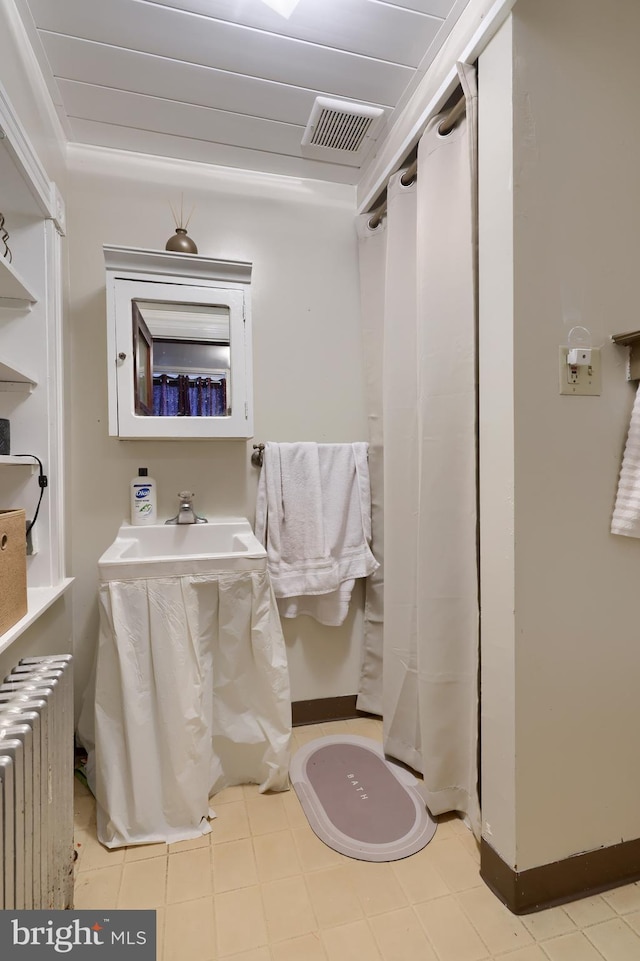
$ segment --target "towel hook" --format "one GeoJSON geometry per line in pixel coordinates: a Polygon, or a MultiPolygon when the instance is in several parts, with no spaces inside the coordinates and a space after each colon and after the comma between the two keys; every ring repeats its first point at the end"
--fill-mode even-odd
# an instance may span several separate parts
{"type": "Polygon", "coordinates": [[[254,466],[258,467],[262,467],[263,463],[263,453],[265,448],[265,444],[261,444],[255,445],[254,443],[253,448],[253,452],[251,456],[251,462],[254,466]]]}

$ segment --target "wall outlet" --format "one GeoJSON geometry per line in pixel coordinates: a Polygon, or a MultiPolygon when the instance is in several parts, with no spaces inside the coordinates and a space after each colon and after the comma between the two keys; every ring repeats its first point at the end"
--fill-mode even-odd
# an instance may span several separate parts
{"type": "Polygon", "coordinates": [[[601,383],[600,348],[594,348],[590,349],[590,363],[586,365],[572,365],[568,363],[569,347],[559,347],[559,394],[580,396],[601,394],[601,383]]]}

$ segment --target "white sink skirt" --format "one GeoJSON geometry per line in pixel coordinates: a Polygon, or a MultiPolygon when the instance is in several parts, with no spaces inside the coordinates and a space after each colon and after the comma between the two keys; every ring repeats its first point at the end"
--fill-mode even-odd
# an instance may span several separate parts
{"type": "Polygon", "coordinates": [[[287,789],[291,730],[291,708],[286,649],[268,572],[233,572],[105,582],[100,587],[100,632],[95,673],[95,702],[88,691],[79,726],[79,736],[88,751],[87,777],[97,800],[98,838],[107,847],[189,839],[209,832],[209,797],[226,786],[257,782],[261,791],[287,789]]]}

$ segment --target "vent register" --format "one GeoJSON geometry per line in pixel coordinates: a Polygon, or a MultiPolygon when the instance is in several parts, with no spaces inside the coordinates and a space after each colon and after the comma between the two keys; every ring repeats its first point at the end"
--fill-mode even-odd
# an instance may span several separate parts
{"type": "Polygon", "coordinates": [[[309,158],[358,165],[373,140],[384,113],[382,108],[319,97],[315,102],[301,142],[303,155],[309,158]]]}

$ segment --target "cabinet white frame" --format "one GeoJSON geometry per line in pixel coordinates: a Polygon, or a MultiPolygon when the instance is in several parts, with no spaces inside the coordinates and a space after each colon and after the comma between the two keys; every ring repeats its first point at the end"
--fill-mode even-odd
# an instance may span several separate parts
{"type": "MultiPolygon", "coordinates": [[[[24,631],[67,589],[73,580],[65,576],[65,506],[62,457],[64,449],[62,405],[62,291],[61,238],[64,234],[64,202],[56,186],[48,177],[5,92],[0,85],[0,209],[5,214],[13,260],[3,256],[0,262],[0,416],[10,416],[12,451],[33,454],[42,460],[48,480],[34,532],[38,551],[27,558],[27,615],[0,636],[0,653],[24,631]]],[[[0,458],[0,500],[2,508],[24,508],[32,518],[40,492],[35,477],[35,459],[11,455],[0,458]]]]}
{"type": "Polygon", "coordinates": [[[133,248],[105,246],[108,346],[109,435],[125,439],[155,439],[248,438],[253,436],[253,402],[250,292],[251,264],[133,248]],[[230,415],[217,417],[144,416],[135,413],[134,390],[134,353],[131,302],[135,299],[227,306],[230,314],[231,365],[230,382],[230,415]]]}

